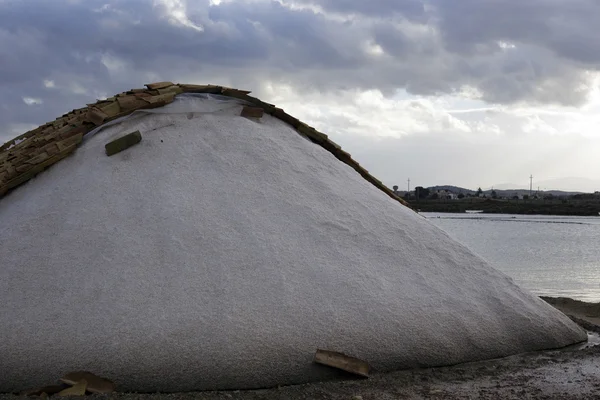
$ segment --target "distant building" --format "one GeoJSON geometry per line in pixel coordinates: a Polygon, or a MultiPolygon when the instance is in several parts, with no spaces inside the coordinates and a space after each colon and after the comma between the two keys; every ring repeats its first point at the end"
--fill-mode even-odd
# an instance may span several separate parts
{"type": "Polygon", "coordinates": [[[410,194],[406,191],[402,191],[398,190],[400,188],[396,185],[395,184],[392,188],[392,192],[397,196],[403,198],[408,198],[406,194],[410,194]]]}
{"type": "Polygon", "coordinates": [[[438,198],[442,199],[453,200],[457,199],[458,198],[456,194],[450,191],[446,190],[438,190],[438,198]]]}

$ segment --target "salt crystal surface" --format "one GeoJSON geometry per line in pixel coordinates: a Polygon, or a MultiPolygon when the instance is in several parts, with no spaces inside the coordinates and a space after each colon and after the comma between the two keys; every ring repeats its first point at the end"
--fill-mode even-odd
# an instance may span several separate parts
{"type": "Polygon", "coordinates": [[[366,360],[377,370],[446,365],[562,346],[585,340],[587,334],[561,313],[517,285],[413,211],[392,200],[328,152],[300,136],[288,125],[266,114],[258,123],[239,116],[241,106],[212,113],[149,115],[123,122],[91,136],[74,154],[0,200],[0,338],[0,391],[10,391],[49,384],[68,371],[87,370],[114,381],[123,391],[182,391],[204,389],[255,388],[328,379],[337,372],[311,362],[317,348],[339,351],[366,360]],[[137,129],[144,135],[140,144],[108,158],[104,152],[104,143],[137,129]]]}

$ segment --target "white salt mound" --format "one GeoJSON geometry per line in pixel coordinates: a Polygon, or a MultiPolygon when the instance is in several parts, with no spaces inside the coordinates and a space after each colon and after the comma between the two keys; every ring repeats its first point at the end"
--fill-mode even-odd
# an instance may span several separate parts
{"type": "Polygon", "coordinates": [[[568,345],[586,339],[586,333],[561,313],[528,292],[414,212],[394,201],[321,147],[300,136],[293,128],[267,115],[257,122],[239,116],[241,106],[209,113],[183,114],[154,114],[116,124],[90,137],[74,154],[0,200],[0,392],[51,384],[68,371],[86,370],[114,381],[121,391],[174,391],[255,388],[328,379],[338,372],[311,362],[317,348],[339,351],[368,361],[374,369],[382,371],[414,367],[446,365],[568,345]],[[104,154],[105,143],[139,128],[143,137],[141,143],[109,158],[104,154]]]}

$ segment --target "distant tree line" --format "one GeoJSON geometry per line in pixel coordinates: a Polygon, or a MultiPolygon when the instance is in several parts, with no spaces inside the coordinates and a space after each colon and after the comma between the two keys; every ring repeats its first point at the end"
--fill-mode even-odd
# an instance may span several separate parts
{"type": "Polygon", "coordinates": [[[600,201],[600,192],[590,193],[582,193],[567,195],[556,195],[549,193],[534,191],[531,196],[522,192],[525,190],[513,191],[502,191],[502,194],[493,189],[485,192],[480,187],[475,191],[466,190],[464,194],[462,190],[454,191],[446,189],[427,188],[422,186],[416,186],[411,192],[398,192],[398,186],[393,186],[394,192],[399,196],[409,201],[414,200],[418,201],[425,200],[460,200],[472,198],[476,198],[500,200],[532,200],[559,201],[566,202],[572,200],[600,201]]]}
{"type": "Polygon", "coordinates": [[[422,211],[447,212],[463,212],[470,209],[477,209],[492,213],[537,214],[564,215],[600,215],[600,192],[558,195],[551,193],[540,192],[534,191],[532,195],[524,194],[525,190],[503,191],[490,190],[484,192],[480,187],[475,191],[464,189],[452,190],[418,186],[409,192],[398,192],[398,186],[393,186],[394,192],[422,211]]]}

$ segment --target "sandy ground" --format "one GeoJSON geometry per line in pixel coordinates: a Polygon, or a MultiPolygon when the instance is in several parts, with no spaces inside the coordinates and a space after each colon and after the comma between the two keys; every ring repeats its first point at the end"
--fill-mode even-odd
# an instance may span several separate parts
{"type": "MultiPolygon", "coordinates": [[[[355,379],[349,376],[348,380],[291,386],[271,389],[246,391],[179,393],[175,394],[140,394],[122,393],[88,396],[92,400],[110,399],[127,400],[185,400],[198,399],[281,400],[320,399],[343,400],[430,399],[600,399],[600,344],[600,336],[590,331],[588,343],[559,350],[524,354],[499,359],[439,368],[431,368],[372,375],[369,379],[355,379]]],[[[596,310],[600,309],[600,304],[591,305],[571,300],[545,298],[548,302],[585,324],[587,329],[600,331],[600,327],[593,325],[591,321],[597,322],[596,310]]],[[[0,400],[14,400],[19,397],[12,395],[0,395],[0,400]]]]}

